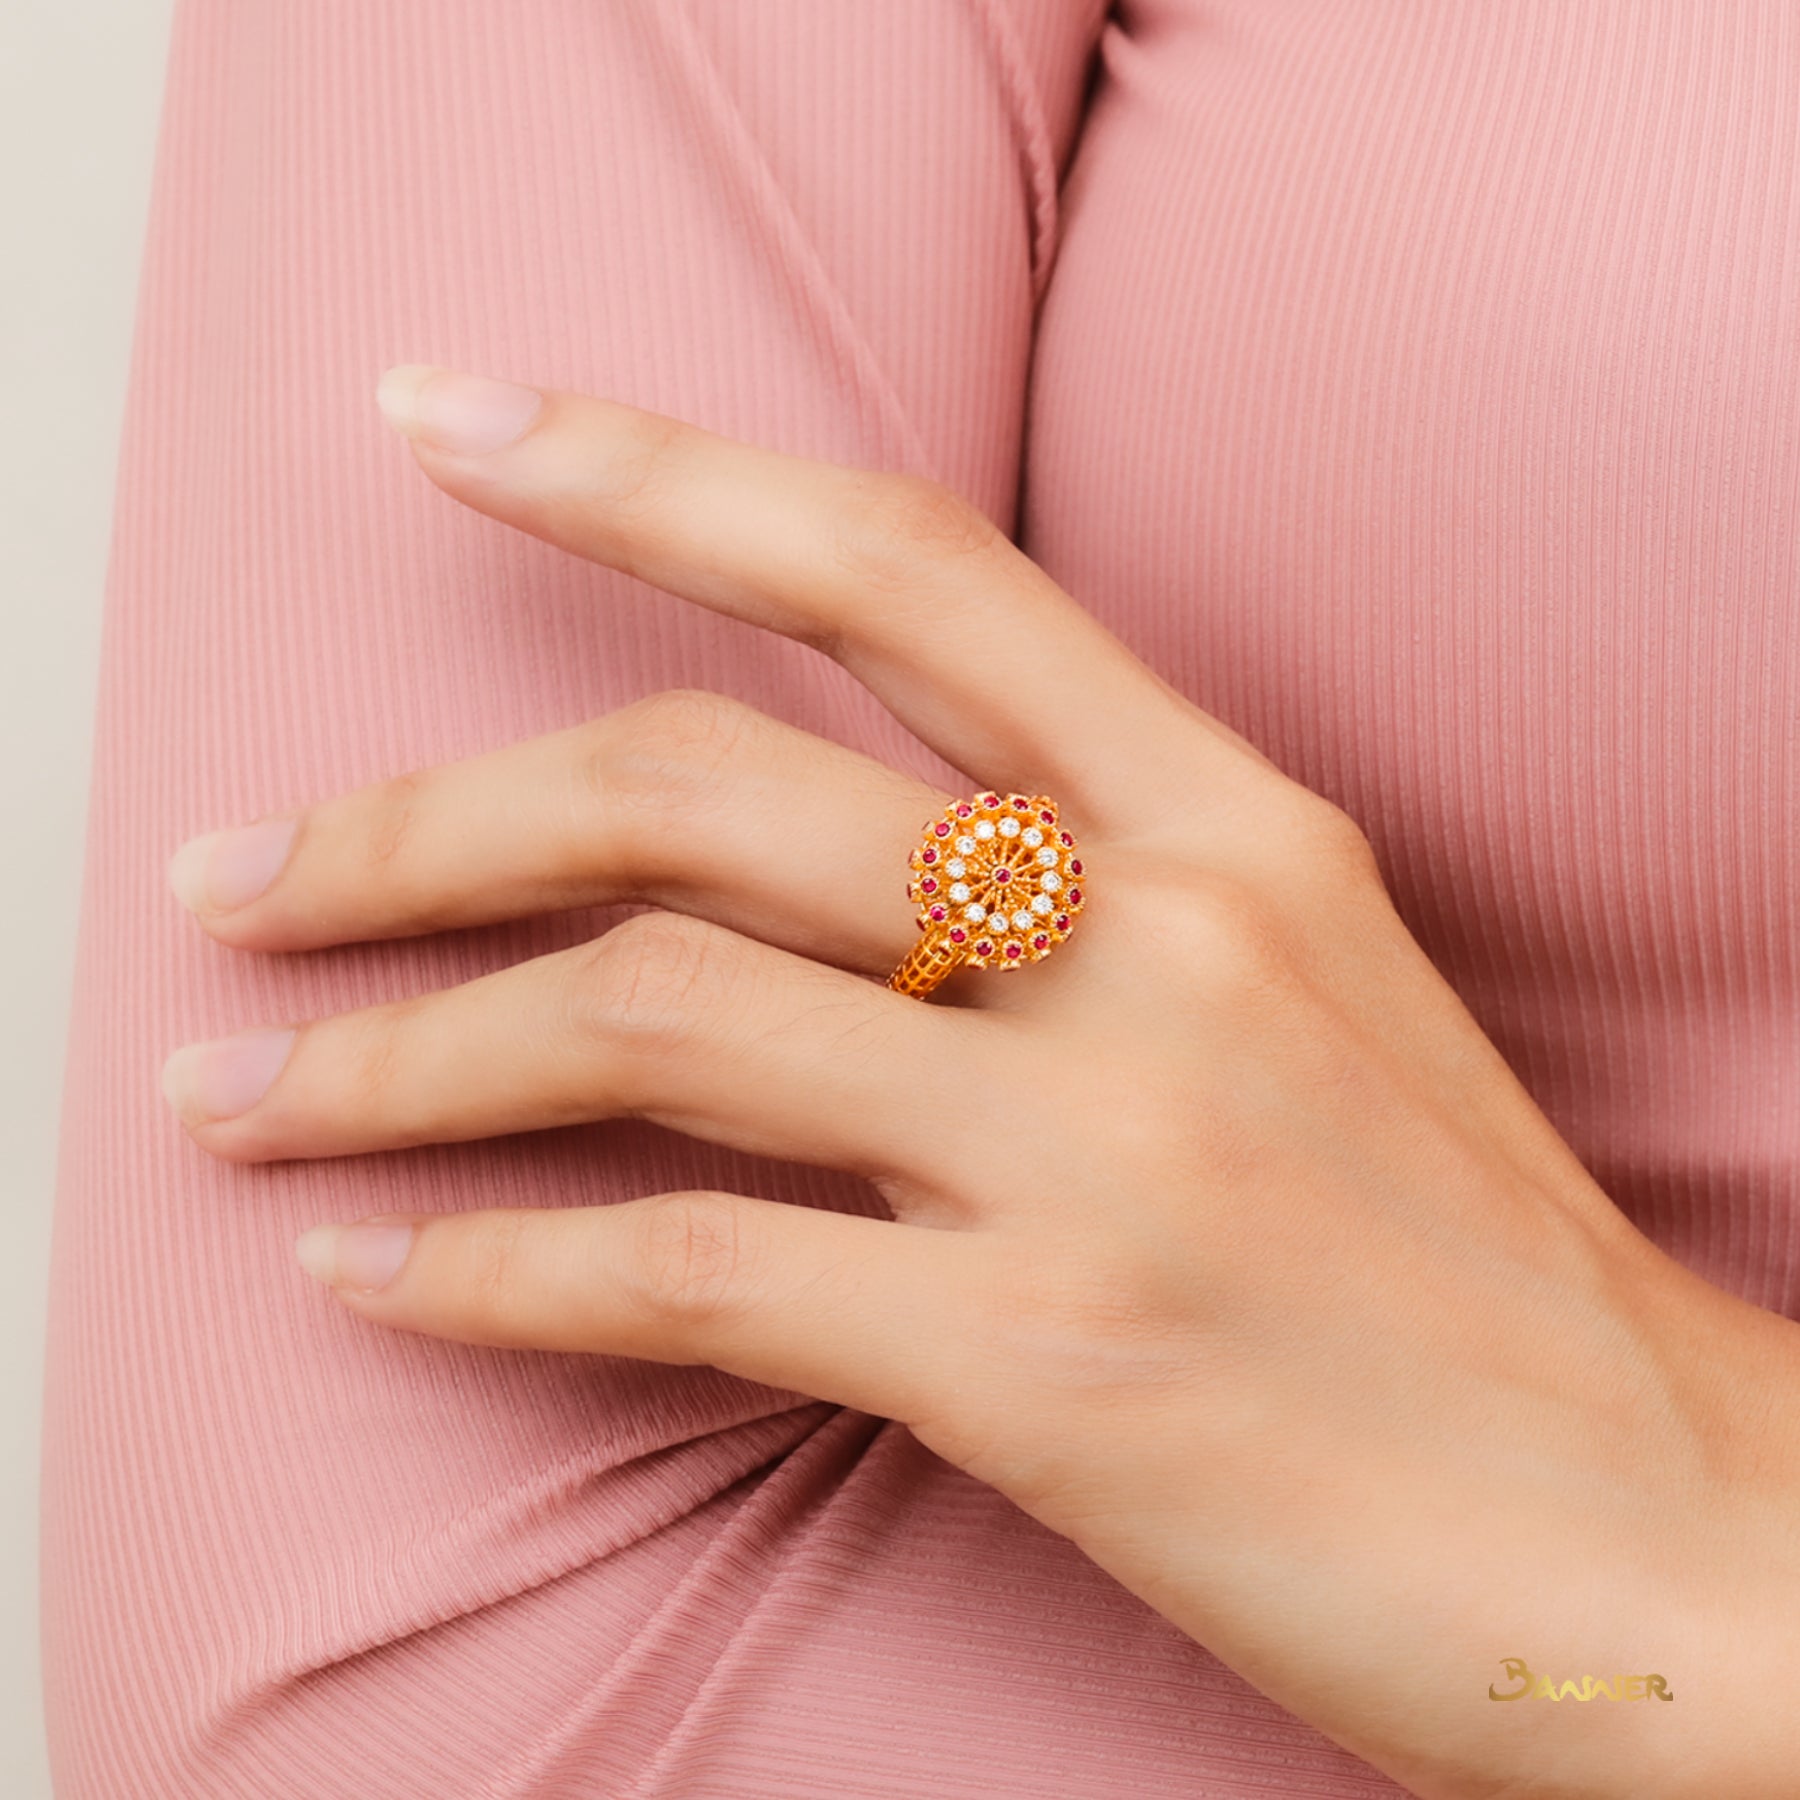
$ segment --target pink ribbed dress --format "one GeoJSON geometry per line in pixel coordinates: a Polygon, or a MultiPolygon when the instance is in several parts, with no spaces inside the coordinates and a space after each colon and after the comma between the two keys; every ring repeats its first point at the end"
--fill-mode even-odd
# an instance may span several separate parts
{"type": "Polygon", "coordinates": [[[973,498],[1159,671],[1370,831],[1404,917],[1597,1178],[1650,1237],[1725,1289],[1800,1317],[1800,11],[1780,0],[861,0],[185,0],[176,21],[120,471],[55,1233],[44,1480],[44,1650],[58,1800],[830,1800],[1394,1794],[1395,1785],[1262,1696],[1040,1526],[882,1420],[701,1369],[466,1346],[368,1325],[302,1274],[290,1246],[303,1226],[388,1209],[583,1204],[696,1185],[880,1212],[861,1182],[623,1122],[337,1160],[230,1166],[191,1144],[158,1094],[160,1061],[179,1042],[437,988],[591,936],[633,909],[595,909],[404,942],[258,957],[211,943],[165,888],[166,858],[184,836],[581,720],[667,686],[709,686],[952,786],[964,785],[833,663],[462,511],[427,483],[371,404],[384,365],[425,360],[612,395],[799,454],[937,475],[973,498]]]}

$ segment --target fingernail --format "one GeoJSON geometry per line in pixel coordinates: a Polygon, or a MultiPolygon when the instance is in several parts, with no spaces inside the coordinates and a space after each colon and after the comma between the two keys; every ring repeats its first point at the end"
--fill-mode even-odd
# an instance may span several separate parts
{"type": "Polygon", "coordinates": [[[168,866],[168,881],[175,894],[191,910],[229,910],[245,904],[265,891],[285,863],[299,822],[297,817],[256,822],[248,826],[205,834],[188,840],[175,851],[168,866]]]}
{"type": "Polygon", "coordinates": [[[404,434],[439,449],[458,454],[480,454],[499,449],[521,437],[542,408],[543,396],[537,389],[425,365],[400,365],[385,371],[377,387],[376,401],[389,422],[404,434]]]}
{"type": "Polygon", "coordinates": [[[295,1029],[262,1028],[180,1047],[165,1061],[161,1076],[162,1091],[169,1104],[187,1123],[196,1125],[237,1116],[252,1107],[265,1093],[285,1064],[296,1034],[295,1029]]]}
{"type": "Polygon", "coordinates": [[[386,1285],[399,1271],[409,1255],[415,1232],[412,1224],[358,1223],[346,1225],[328,1224],[311,1227],[295,1241],[295,1255],[306,1273],[331,1285],[372,1292],[386,1285]]]}

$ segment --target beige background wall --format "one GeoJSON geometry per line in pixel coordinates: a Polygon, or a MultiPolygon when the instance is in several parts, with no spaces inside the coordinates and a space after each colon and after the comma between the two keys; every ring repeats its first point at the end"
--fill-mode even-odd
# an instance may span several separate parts
{"type": "Polygon", "coordinates": [[[0,1196],[9,1233],[0,1266],[0,1794],[11,1800],[49,1800],[38,1651],[37,1512],[44,1306],[56,1129],[82,855],[99,621],[119,423],[171,5],[169,0],[0,0],[0,843],[0,1196]]]}

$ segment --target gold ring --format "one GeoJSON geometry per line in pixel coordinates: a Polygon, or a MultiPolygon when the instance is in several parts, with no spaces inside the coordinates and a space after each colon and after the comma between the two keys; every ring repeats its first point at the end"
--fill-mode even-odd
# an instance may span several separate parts
{"type": "Polygon", "coordinates": [[[940,818],[928,822],[923,842],[911,853],[907,898],[917,904],[920,938],[885,983],[900,993],[924,997],[960,965],[1007,970],[1040,960],[1067,937],[1084,904],[1083,864],[1074,838],[1062,824],[1055,803],[1047,796],[989,791],[950,803],[940,818]]]}

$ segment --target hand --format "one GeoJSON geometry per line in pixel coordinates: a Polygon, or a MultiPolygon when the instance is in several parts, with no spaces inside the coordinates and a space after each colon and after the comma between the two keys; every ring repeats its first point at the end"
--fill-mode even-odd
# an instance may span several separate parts
{"type": "Polygon", "coordinates": [[[905,1422],[929,1448],[1011,1497],[1276,1699],[1423,1794],[1772,1794],[1786,1711],[1733,1688],[1800,1589],[1784,1505],[1795,1462],[1788,1406],[1778,1458],[1738,1426],[1794,1381],[1793,1327],[1705,1285],[1639,1236],[1582,1168],[1401,923],[1362,831],[1151,672],[976,511],[936,483],[782,456],[603,399],[403,369],[383,390],[424,471],[452,497],[569,550],[832,655],[969,782],[945,791],[716,694],[664,692],[583,726],[368,787],[179,853],[171,877],[213,937],[244,950],[290,951],[619,900],[655,905],[593,941],[436,994],[175,1053],[164,1080],[197,1144],[231,1160],[328,1156],[624,1116],[868,1178],[895,1222],[698,1191],[592,1207],[438,1215],[305,1240],[310,1266],[370,1322],[471,1341],[700,1363],[905,1422]],[[917,936],[907,858],[944,805],[980,787],[1052,796],[1077,840],[1091,894],[1066,943],[1023,970],[957,971],[929,1002],[882,985],[917,936]],[[1495,1707],[1485,1693],[1511,1654],[1558,1675],[1663,1673],[1675,1704],[1495,1707]]]}

